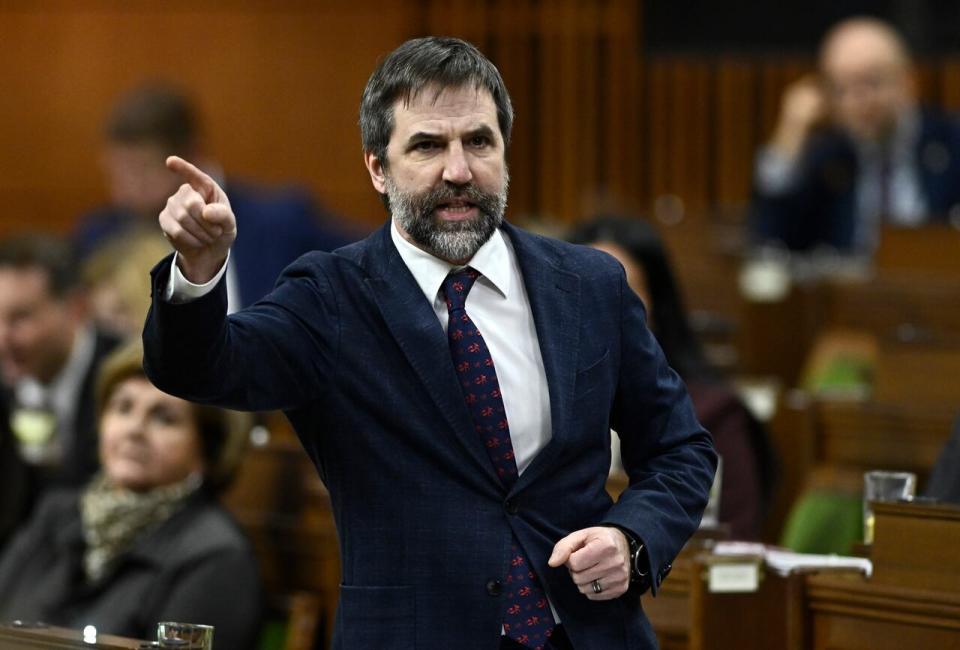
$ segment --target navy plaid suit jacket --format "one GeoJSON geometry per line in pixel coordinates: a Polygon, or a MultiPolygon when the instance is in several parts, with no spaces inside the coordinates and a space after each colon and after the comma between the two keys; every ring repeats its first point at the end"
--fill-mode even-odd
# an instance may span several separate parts
{"type": "MultiPolygon", "coordinates": [[[[187,399],[247,410],[284,409],[330,492],[340,543],[343,581],[335,629],[335,648],[498,648],[500,633],[500,603],[488,584],[506,574],[512,528],[528,553],[575,648],[586,650],[653,648],[656,642],[635,590],[611,602],[592,602],[578,592],[565,568],[550,569],[546,563],[556,541],[574,530],[609,522],[630,530],[647,545],[654,591],[699,523],[717,463],[709,434],[698,424],[681,380],[669,367],[646,325],[642,303],[628,287],[621,266],[603,253],[526,233],[505,223],[503,229],[516,250],[530,300],[548,382],[553,428],[551,440],[508,491],[502,486],[475,431],[456,378],[445,335],[431,307],[390,240],[389,223],[366,239],[331,253],[310,253],[289,266],[267,298],[227,318],[223,286],[196,301],[176,306],[156,297],[144,333],[146,371],[160,389],[187,399]],[[618,431],[630,486],[615,504],[606,493],[611,427],[618,431]]],[[[169,272],[170,257],[154,269],[154,296],[162,296],[169,272]]]]}

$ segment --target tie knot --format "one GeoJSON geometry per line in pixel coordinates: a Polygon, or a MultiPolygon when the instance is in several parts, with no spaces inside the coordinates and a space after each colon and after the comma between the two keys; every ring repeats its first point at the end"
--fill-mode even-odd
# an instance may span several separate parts
{"type": "Polygon", "coordinates": [[[442,288],[449,312],[458,309],[464,309],[465,302],[467,295],[480,274],[469,266],[459,271],[451,272],[446,278],[443,283],[442,288]]]}

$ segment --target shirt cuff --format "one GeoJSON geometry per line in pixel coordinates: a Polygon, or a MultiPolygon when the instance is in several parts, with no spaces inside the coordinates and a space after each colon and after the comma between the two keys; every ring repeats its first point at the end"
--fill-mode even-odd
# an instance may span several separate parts
{"type": "Polygon", "coordinates": [[[202,284],[196,284],[189,281],[183,274],[177,265],[178,253],[175,253],[171,266],[171,271],[165,294],[165,301],[175,304],[180,304],[201,298],[212,291],[225,274],[230,257],[230,251],[228,251],[227,258],[215,276],[207,282],[202,284]]]}
{"type": "Polygon", "coordinates": [[[757,181],[757,187],[762,193],[772,195],[782,194],[793,188],[798,166],[797,161],[786,157],[769,147],[764,147],[758,154],[755,172],[757,181]]]}

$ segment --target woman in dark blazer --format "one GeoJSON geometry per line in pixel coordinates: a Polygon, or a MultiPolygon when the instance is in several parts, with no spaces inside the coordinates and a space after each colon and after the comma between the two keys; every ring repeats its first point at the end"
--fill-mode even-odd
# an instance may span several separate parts
{"type": "Polygon", "coordinates": [[[241,650],[253,648],[259,626],[260,586],[254,555],[244,535],[214,498],[237,464],[247,429],[241,416],[209,407],[201,407],[162,393],[146,380],[141,367],[142,350],[138,341],[116,352],[103,366],[98,389],[100,473],[81,491],[55,491],[43,500],[27,525],[13,538],[0,559],[0,620],[37,621],[74,628],[94,625],[99,632],[139,638],[155,638],[157,622],[169,620],[214,625],[216,647],[241,650]]]}

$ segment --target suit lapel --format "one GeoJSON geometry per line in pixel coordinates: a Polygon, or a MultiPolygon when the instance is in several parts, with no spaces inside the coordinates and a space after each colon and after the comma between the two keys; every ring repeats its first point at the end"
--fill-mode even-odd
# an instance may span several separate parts
{"type": "Polygon", "coordinates": [[[532,236],[505,223],[503,229],[509,235],[518,259],[532,311],[548,384],[552,429],[552,438],[521,475],[514,487],[513,492],[521,490],[543,473],[557,456],[570,432],[578,355],[580,315],[580,276],[561,268],[560,256],[541,247],[532,236]]]}
{"type": "Polygon", "coordinates": [[[372,255],[368,255],[365,265],[370,272],[367,282],[390,332],[438,409],[440,415],[447,421],[458,440],[481,471],[499,488],[500,483],[480,438],[476,433],[454,370],[446,337],[434,311],[391,241],[389,221],[386,226],[371,237],[372,255]]]}

